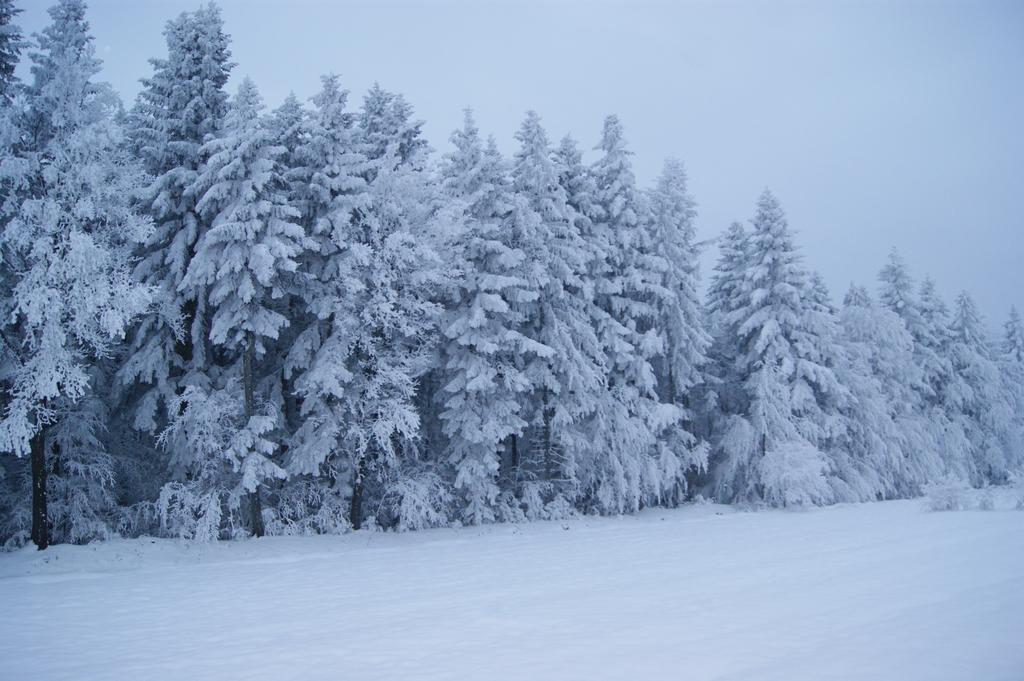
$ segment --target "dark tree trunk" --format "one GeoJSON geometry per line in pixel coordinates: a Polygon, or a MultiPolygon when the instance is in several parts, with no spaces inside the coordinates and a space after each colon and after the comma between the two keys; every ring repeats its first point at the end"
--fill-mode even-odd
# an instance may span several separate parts
{"type": "Polygon", "coordinates": [[[357,530],[361,529],[362,521],[362,504],[364,487],[365,467],[364,457],[360,456],[357,460],[352,476],[352,490],[350,502],[350,522],[353,529],[357,530]]]}
{"type": "Polygon", "coordinates": [[[30,448],[32,483],[32,517],[31,540],[41,551],[49,547],[49,533],[47,503],[47,466],[45,446],[46,433],[44,427],[40,427],[39,431],[33,436],[30,442],[30,448]]]}
{"type": "Polygon", "coordinates": [[[513,433],[510,437],[511,467],[511,475],[510,477],[513,491],[515,491],[518,485],[519,477],[519,472],[521,461],[518,445],[518,436],[513,433]]]}
{"type": "MultiPolygon", "coordinates": [[[[255,340],[254,335],[251,331],[246,333],[246,343],[243,356],[243,375],[245,410],[245,414],[247,421],[254,415],[254,389],[253,366],[255,351],[255,340]]],[[[262,514],[262,504],[260,487],[258,482],[256,488],[248,494],[248,501],[251,530],[255,537],[264,537],[265,531],[262,514]]]]}
{"type": "Polygon", "coordinates": [[[551,406],[549,392],[545,388],[542,398],[543,407],[542,418],[542,430],[544,465],[544,479],[548,481],[552,480],[554,473],[552,434],[552,423],[554,414],[554,410],[551,406]]]}
{"type": "Polygon", "coordinates": [[[291,431],[297,424],[298,426],[300,409],[298,397],[293,386],[293,381],[285,377],[285,372],[282,367],[281,374],[281,387],[283,398],[283,407],[285,422],[291,431]]]}

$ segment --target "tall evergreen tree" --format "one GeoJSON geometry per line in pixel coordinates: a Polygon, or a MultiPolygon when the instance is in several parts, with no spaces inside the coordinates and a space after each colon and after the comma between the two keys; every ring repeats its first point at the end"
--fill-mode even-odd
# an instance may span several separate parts
{"type": "Polygon", "coordinates": [[[931,282],[926,280],[920,288],[920,296],[914,295],[914,282],[905,263],[894,250],[879,275],[880,285],[880,299],[883,305],[901,318],[912,339],[915,361],[921,373],[922,381],[915,385],[914,410],[923,417],[928,436],[923,441],[932,443],[931,447],[922,447],[909,452],[910,468],[916,472],[912,477],[919,486],[936,475],[933,458],[936,453],[945,472],[962,477],[968,476],[969,449],[970,445],[961,423],[950,416],[957,411],[950,400],[954,376],[948,353],[948,312],[931,282]]]}
{"type": "Polygon", "coordinates": [[[1011,396],[1004,389],[999,366],[993,356],[984,328],[984,324],[970,295],[963,291],[957,297],[950,327],[950,355],[956,379],[954,401],[957,407],[957,420],[961,422],[971,445],[971,467],[976,477],[976,482],[1005,483],[1013,469],[1018,453],[1007,450],[1006,445],[1013,440],[1014,414],[1011,396]]]}
{"type": "Polygon", "coordinates": [[[543,481],[543,488],[572,493],[579,456],[587,448],[586,435],[579,425],[592,412],[604,393],[604,356],[593,328],[593,285],[588,272],[595,255],[580,232],[576,214],[559,179],[559,168],[553,160],[547,136],[536,113],[530,111],[516,135],[520,145],[512,164],[514,207],[509,219],[514,239],[531,268],[525,272],[531,288],[539,292],[536,299],[517,303],[524,316],[524,333],[551,350],[550,354],[533,354],[522,365],[533,391],[527,419],[531,424],[537,461],[532,476],[543,481]]]}
{"type": "Polygon", "coordinates": [[[1018,312],[1016,307],[1011,307],[1009,315],[1004,327],[1003,352],[1011,359],[1019,363],[1024,364],[1024,325],[1018,312]]]}
{"type": "Polygon", "coordinates": [[[675,494],[681,484],[684,464],[673,449],[658,445],[667,429],[679,425],[683,411],[676,406],[658,401],[657,381],[652,363],[664,351],[665,343],[660,330],[656,328],[657,308],[653,300],[662,292],[661,281],[666,261],[655,253],[644,225],[642,200],[637,189],[621,123],[616,116],[606,117],[598,149],[603,153],[590,169],[595,182],[593,233],[601,255],[591,274],[595,283],[595,328],[605,356],[607,392],[590,419],[591,454],[579,473],[586,506],[612,512],[632,510],[675,494]]]}
{"type": "Polygon", "coordinates": [[[200,288],[180,286],[194,256],[199,239],[209,227],[196,205],[200,197],[193,191],[206,158],[203,145],[220,130],[228,99],[224,88],[233,65],[218,8],[211,4],[191,13],[184,13],[166,25],[167,58],[152,60],[154,74],[143,82],[143,89],[130,116],[132,143],[154,180],[141,195],[142,205],[157,226],[145,247],[135,277],[158,290],[159,305],[154,314],[146,316],[132,335],[132,349],[119,374],[121,384],[132,391],[130,399],[135,403],[135,426],[150,431],[157,431],[170,413],[166,408],[187,384],[202,384],[209,359],[207,351],[209,328],[205,292],[200,288]]]}
{"type": "Polygon", "coordinates": [[[743,285],[735,288],[729,301],[716,302],[715,309],[725,309],[722,327],[734,329],[739,338],[729,380],[741,389],[720,439],[716,484],[719,497],[731,500],[762,500],[775,505],[830,502],[835,496],[827,478],[831,470],[823,448],[828,421],[827,400],[842,393],[832,369],[822,362],[822,339],[811,318],[816,295],[803,268],[783,212],[776,198],[766,190],[759,198],[751,232],[745,245],[746,265],[743,285]]]}
{"type": "Polygon", "coordinates": [[[520,330],[523,319],[518,306],[538,298],[522,273],[525,256],[514,244],[506,226],[514,204],[506,165],[491,140],[485,148],[471,114],[467,110],[463,126],[450,136],[454,149],[444,156],[442,176],[446,194],[466,206],[466,226],[458,241],[462,271],[460,286],[442,320],[444,374],[444,407],[440,415],[448,442],[449,458],[456,471],[455,487],[464,502],[463,519],[474,524],[493,521],[499,494],[497,480],[503,447],[514,460],[518,454],[511,449],[528,424],[523,415],[523,399],[532,387],[520,364],[533,355],[550,356],[551,350],[527,337],[520,330]]]}
{"type": "Polygon", "coordinates": [[[15,71],[21,52],[25,45],[20,28],[14,22],[15,17],[23,11],[16,7],[13,0],[0,0],[0,103],[9,104],[15,93],[17,81],[15,71]]]}
{"type": "MultiPolygon", "coordinates": [[[[310,299],[317,318],[325,322],[304,335],[301,346],[311,353],[307,370],[298,380],[305,418],[291,466],[296,471],[313,474],[327,462],[335,475],[348,478],[348,521],[355,530],[362,526],[365,493],[371,473],[382,486],[408,472],[420,426],[414,402],[417,380],[427,367],[427,359],[435,341],[438,309],[431,298],[445,276],[434,244],[437,222],[447,219],[427,173],[401,157],[401,145],[408,140],[399,133],[388,142],[379,137],[385,151],[381,157],[368,159],[357,151],[344,110],[345,94],[330,76],[315,101],[317,111],[307,156],[316,163],[311,174],[311,199],[317,236],[326,242],[315,257],[321,264],[314,269],[321,275],[310,299]]],[[[398,524],[418,525],[421,518],[398,517],[398,524]]],[[[382,500],[396,490],[381,489],[382,500]]]]}
{"type": "MultiPolygon", "coordinates": [[[[208,159],[192,190],[201,197],[195,208],[212,225],[198,240],[195,255],[178,289],[197,298],[205,294],[212,311],[209,336],[214,344],[240,354],[245,427],[255,430],[256,405],[254,363],[266,352],[268,340],[274,340],[289,322],[272,304],[288,290],[302,252],[313,245],[297,221],[298,211],[288,204],[286,183],[277,161],[285,149],[274,144],[273,134],[261,117],[262,102],[254,84],[245,78],[235,96],[220,135],[204,144],[202,152],[208,159]]],[[[251,515],[250,528],[258,537],[264,533],[259,485],[265,477],[282,477],[284,472],[266,457],[266,447],[253,447],[236,463],[242,474],[240,485],[249,495],[251,515]]]]}
{"type": "Polygon", "coordinates": [[[712,338],[705,327],[705,315],[700,299],[699,250],[696,245],[695,202],[688,192],[686,171],[680,161],[668,158],[654,188],[649,193],[651,242],[665,260],[659,294],[656,298],[657,314],[655,326],[663,331],[665,352],[655,360],[661,400],[683,408],[683,422],[665,434],[675,440],[675,447],[691,465],[690,479],[694,481],[706,466],[707,446],[696,437],[696,391],[703,383],[712,338]]]}
{"type": "Polygon", "coordinates": [[[306,253],[302,268],[308,275],[307,288],[302,294],[305,312],[301,317],[301,329],[291,347],[284,367],[287,378],[292,381],[303,400],[297,428],[289,446],[288,469],[293,475],[309,475],[313,486],[319,487],[321,478],[328,480],[329,491],[301,494],[319,501],[311,515],[318,516],[316,531],[332,530],[347,524],[337,484],[345,460],[338,448],[343,434],[345,385],[352,376],[344,361],[346,349],[341,343],[345,338],[331,330],[345,325],[344,315],[351,312],[340,272],[342,250],[347,248],[358,212],[368,207],[366,157],[361,153],[354,113],[346,110],[348,91],[341,87],[340,79],[333,74],[322,77],[320,90],[312,99],[313,108],[305,124],[304,141],[295,153],[296,165],[289,177],[295,190],[294,200],[306,229],[318,247],[306,253]]]}
{"type": "Polygon", "coordinates": [[[412,118],[412,108],[402,95],[386,91],[375,83],[364,98],[363,107],[358,120],[360,136],[363,143],[363,153],[372,162],[384,157],[388,153],[390,145],[395,145],[394,155],[401,163],[423,164],[429,147],[421,132],[423,122],[412,118]]]}
{"type": "Polygon", "coordinates": [[[0,425],[0,450],[31,456],[33,504],[32,539],[41,550],[49,544],[47,501],[48,452],[55,443],[48,431],[63,410],[72,409],[90,390],[89,362],[108,355],[134,317],[145,310],[151,298],[151,290],[130,280],[130,249],[149,235],[151,223],[137,213],[129,201],[143,179],[142,172],[125,156],[122,133],[113,120],[119,103],[109,86],[92,80],[100,70],[82,0],[63,0],[50,9],[51,24],[38,35],[39,51],[32,53],[33,81],[27,92],[28,104],[22,124],[28,135],[18,153],[17,208],[0,234],[4,263],[19,263],[11,294],[12,316],[5,320],[4,339],[16,338],[17,366],[9,377],[8,398],[0,425]]]}
{"type": "Polygon", "coordinates": [[[913,385],[922,381],[920,371],[913,359],[913,341],[900,318],[891,311],[877,305],[864,287],[852,284],[844,299],[839,318],[842,332],[843,360],[838,369],[841,383],[850,391],[852,399],[843,411],[846,421],[836,457],[837,474],[849,488],[846,497],[862,500],[892,497],[908,493],[908,472],[904,462],[911,448],[922,445],[915,438],[915,416],[911,410],[915,397],[913,385]]]}

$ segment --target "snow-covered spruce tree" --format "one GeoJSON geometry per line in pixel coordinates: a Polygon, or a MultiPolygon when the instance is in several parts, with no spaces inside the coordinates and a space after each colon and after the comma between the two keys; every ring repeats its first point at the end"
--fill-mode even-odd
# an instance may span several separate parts
{"type": "Polygon", "coordinates": [[[506,165],[491,140],[485,148],[471,114],[467,110],[463,127],[450,135],[454,149],[445,155],[442,166],[442,179],[445,195],[466,207],[466,225],[456,241],[462,273],[459,286],[442,319],[443,409],[440,415],[448,442],[448,457],[456,472],[455,487],[463,505],[462,518],[472,524],[494,521],[499,494],[498,477],[503,451],[514,460],[518,454],[511,449],[528,424],[524,417],[523,404],[532,387],[521,366],[534,355],[551,355],[551,350],[520,333],[523,318],[519,306],[536,301],[538,295],[523,275],[524,253],[513,245],[507,222],[513,208],[513,199],[506,165]]]}
{"type": "Polygon", "coordinates": [[[131,143],[154,180],[141,194],[141,206],[152,217],[156,227],[144,248],[134,276],[159,290],[158,303],[152,314],[145,316],[132,334],[130,352],[119,372],[125,404],[132,404],[135,427],[153,433],[160,431],[171,415],[169,408],[186,384],[205,384],[209,327],[203,287],[179,287],[194,256],[198,240],[210,225],[195,208],[199,197],[193,189],[206,158],[202,145],[218,132],[227,108],[227,94],[224,90],[232,66],[219,9],[212,4],[168,22],[164,32],[168,57],[152,60],[153,75],[143,81],[143,88],[129,117],[131,143]]]}
{"type": "MultiPolygon", "coordinates": [[[[921,485],[942,475],[942,464],[932,428],[920,409],[920,396],[924,381],[923,372],[915,360],[913,339],[900,317],[891,310],[874,302],[865,288],[853,285],[845,297],[840,317],[846,361],[839,378],[855,398],[845,412],[848,420],[842,446],[868,489],[874,488],[876,496],[884,498],[909,496],[918,492],[921,485]]],[[[851,476],[840,471],[840,475],[848,480],[851,476]]]]}
{"type": "Polygon", "coordinates": [[[696,390],[703,383],[711,339],[705,327],[705,316],[700,299],[699,253],[694,222],[696,215],[695,202],[688,192],[686,171],[682,163],[675,159],[667,159],[654,189],[649,192],[651,242],[665,260],[660,293],[656,299],[657,315],[655,326],[661,330],[665,341],[664,353],[654,361],[662,401],[674,404],[683,409],[683,423],[665,433],[673,439],[677,450],[686,453],[683,457],[694,469],[691,473],[698,474],[706,468],[707,446],[694,435],[696,390]]]}
{"type": "Polygon", "coordinates": [[[661,293],[665,261],[654,250],[644,224],[642,200],[635,185],[630,158],[618,117],[606,117],[598,149],[603,152],[591,169],[595,184],[593,233],[601,255],[591,273],[595,286],[594,326],[605,357],[607,390],[597,403],[588,425],[592,451],[578,472],[584,507],[612,513],[635,510],[643,505],[676,496],[683,483],[683,470],[693,462],[680,459],[679,453],[666,446],[666,430],[680,425],[684,412],[677,406],[658,400],[657,381],[652,363],[665,349],[664,339],[656,324],[658,309],[654,301],[661,293]]]}
{"type": "Polygon", "coordinates": [[[1024,364],[1024,325],[1018,312],[1016,307],[1011,307],[1008,318],[1004,325],[1003,352],[1007,357],[1016,362],[1024,364]]]}
{"type": "Polygon", "coordinates": [[[516,136],[520,144],[512,165],[513,207],[507,221],[513,243],[525,256],[523,273],[531,290],[539,291],[536,299],[513,301],[512,307],[522,314],[524,334],[549,349],[550,353],[535,353],[525,358],[521,366],[532,389],[524,415],[531,426],[527,452],[505,468],[513,490],[520,494],[529,518],[543,511],[539,504],[557,500],[555,508],[562,508],[576,495],[575,476],[580,458],[590,445],[581,424],[594,411],[596,402],[604,397],[604,355],[593,328],[594,298],[590,268],[595,255],[581,234],[574,211],[559,180],[559,168],[553,159],[549,143],[537,114],[529,111],[516,136]]]}
{"type": "Polygon", "coordinates": [[[933,406],[943,402],[942,391],[943,385],[948,382],[951,369],[947,358],[942,357],[942,336],[945,332],[945,322],[942,318],[947,314],[942,303],[934,294],[934,287],[925,282],[922,290],[929,294],[927,320],[923,309],[924,305],[914,294],[914,283],[906,264],[897,252],[893,249],[886,264],[879,274],[881,303],[902,318],[915,343],[915,354],[927,384],[926,401],[933,406]]]}
{"type": "Polygon", "coordinates": [[[1011,462],[1015,470],[1018,481],[1024,473],[1024,325],[1016,308],[1012,306],[1008,318],[1004,326],[1004,334],[999,356],[1004,391],[1008,397],[1013,415],[1010,432],[1008,433],[1007,450],[1017,454],[1011,462]]]}
{"type": "Polygon", "coordinates": [[[846,397],[831,368],[822,362],[826,341],[812,322],[814,296],[778,200],[766,190],[759,199],[745,249],[746,266],[743,284],[734,290],[734,298],[714,307],[727,310],[719,328],[733,329],[739,341],[725,382],[737,385],[737,402],[724,411],[725,425],[718,436],[715,478],[716,494],[724,500],[763,501],[773,505],[828,503],[836,498],[828,478],[830,467],[825,451],[832,406],[846,397]]]}
{"type": "MultiPolygon", "coordinates": [[[[285,424],[288,433],[286,466],[292,477],[279,493],[275,507],[277,532],[339,532],[348,527],[340,480],[343,472],[332,457],[344,460],[339,442],[342,425],[336,402],[350,373],[341,361],[344,349],[327,344],[335,315],[344,314],[339,305],[339,251],[345,247],[357,209],[367,206],[366,157],[361,153],[353,113],[346,110],[348,92],[341,87],[340,79],[334,74],[321,77],[321,90],[311,99],[312,109],[304,113],[292,135],[296,138],[287,175],[293,205],[299,210],[301,223],[316,246],[302,254],[299,270],[305,274],[303,286],[294,300],[289,348],[283,366],[281,389],[285,424]],[[318,361],[321,374],[316,382],[303,381],[303,375],[318,361]],[[324,372],[334,372],[334,379],[326,382],[324,372]]],[[[276,114],[277,126],[282,132],[294,126],[296,116],[287,103],[276,114]]]]}
{"type": "Polygon", "coordinates": [[[357,210],[368,207],[367,180],[367,159],[360,151],[352,113],[346,112],[347,92],[336,75],[323,76],[321,89],[312,98],[312,110],[307,119],[303,142],[295,153],[296,165],[289,177],[295,190],[294,203],[300,209],[302,222],[316,247],[306,253],[301,264],[308,277],[306,290],[302,292],[303,313],[299,319],[299,332],[285,362],[285,378],[296,386],[296,394],[301,397],[301,408],[289,446],[287,466],[293,477],[279,507],[279,520],[287,525],[287,531],[340,531],[348,525],[342,498],[345,456],[340,444],[344,428],[344,384],[352,377],[343,360],[348,349],[338,344],[342,337],[333,335],[336,317],[350,313],[339,270],[342,263],[341,251],[347,247],[357,210]]]}
{"type": "Polygon", "coordinates": [[[739,413],[743,400],[742,386],[736,383],[732,368],[739,353],[739,334],[735,318],[730,315],[742,301],[746,285],[745,275],[748,265],[748,234],[740,222],[733,222],[718,239],[719,253],[709,285],[706,305],[708,324],[712,338],[707,375],[709,393],[703,405],[705,430],[716,439],[715,432],[727,424],[728,420],[721,415],[739,413]]]}
{"type": "MultiPolygon", "coordinates": [[[[391,519],[400,527],[421,527],[447,517],[447,510],[407,503],[404,496],[424,489],[410,481],[409,475],[435,490],[439,481],[425,470],[415,470],[419,420],[414,403],[417,378],[426,370],[435,339],[439,309],[432,299],[445,274],[434,246],[434,235],[449,214],[439,208],[435,186],[415,156],[402,161],[399,148],[410,140],[397,133],[378,158],[373,145],[351,134],[350,117],[343,111],[346,94],[330,76],[315,101],[317,109],[308,157],[313,160],[309,206],[321,247],[313,258],[318,275],[309,301],[317,321],[303,334],[292,353],[296,367],[305,367],[296,384],[303,399],[303,420],[288,465],[294,473],[316,476],[324,471],[331,482],[328,494],[348,493],[348,521],[354,530],[362,527],[368,482],[376,482],[380,501],[396,512],[391,519]],[[404,517],[415,510],[418,517],[404,517]]],[[[378,114],[363,110],[364,129],[378,131],[389,128],[373,118],[378,114]]]]}
{"type": "Polygon", "coordinates": [[[4,267],[14,267],[11,317],[5,319],[4,338],[17,359],[4,387],[7,398],[0,428],[0,450],[31,456],[33,509],[31,538],[41,550],[50,543],[47,508],[48,474],[52,467],[49,452],[54,446],[77,446],[73,438],[55,439],[52,429],[60,414],[72,410],[90,390],[88,358],[105,357],[123,336],[130,321],[148,307],[152,291],[132,281],[129,274],[131,249],[150,235],[151,223],[135,211],[129,201],[144,179],[140,169],[125,156],[122,132],[113,121],[119,103],[109,86],[92,81],[99,70],[82,0],[64,0],[49,10],[52,23],[37,36],[39,50],[31,55],[34,75],[20,127],[25,133],[14,157],[2,165],[15,194],[4,205],[18,207],[6,217],[0,237],[4,267]]]}
{"type": "Polygon", "coordinates": [[[559,182],[566,195],[566,200],[573,212],[573,220],[578,230],[593,253],[590,268],[595,268],[604,253],[595,242],[597,237],[593,220],[600,215],[600,208],[595,204],[597,188],[590,168],[583,163],[582,153],[576,141],[570,136],[565,136],[552,154],[559,172],[559,182]]]}
{"type": "Polygon", "coordinates": [[[306,144],[309,131],[307,113],[303,106],[294,93],[290,92],[281,105],[272,112],[266,123],[276,145],[285,149],[278,162],[284,170],[289,187],[289,196],[293,196],[297,189],[298,179],[294,172],[302,166],[299,156],[299,151],[306,144]]]}
{"type": "Polygon", "coordinates": [[[920,485],[948,473],[965,479],[969,472],[967,467],[969,443],[961,425],[949,417],[948,391],[952,378],[952,366],[946,353],[944,338],[948,337],[945,306],[938,298],[933,286],[926,284],[922,288],[928,299],[923,301],[914,294],[914,283],[907,266],[895,249],[879,274],[881,304],[901,318],[913,341],[913,353],[922,380],[911,384],[914,388],[913,410],[921,417],[922,430],[918,445],[906,451],[908,478],[919,492],[920,485]]]}
{"type": "Polygon", "coordinates": [[[1011,396],[1004,388],[999,365],[994,357],[984,329],[984,325],[971,296],[964,291],[957,296],[950,326],[950,346],[949,351],[955,377],[953,402],[957,408],[957,416],[967,434],[971,449],[971,466],[977,483],[1005,483],[1015,468],[1020,453],[1009,450],[1008,445],[1013,444],[1014,406],[1011,396]]]}
{"type": "Polygon", "coordinates": [[[25,44],[20,28],[14,22],[15,17],[23,11],[17,7],[12,0],[0,0],[0,102],[7,106],[13,99],[18,81],[15,72],[21,52],[25,44]]]}
{"type": "MultiPolygon", "coordinates": [[[[242,412],[235,415],[238,430],[231,448],[210,453],[241,475],[227,497],[231,510],[237,509],[243,492],[248,494],[249,530],[258,537],[264,533],[260,487],[267,478],[284,477],[284,471],[272,461],[265,436],[274,421],[265,413],[257,413],[255,364],[289,321],[273,305],[294,285],[291,276],[303,251],[314,245],[297,222],[298,211],[287,203],[287,186],[277,160],[285,150],[274,144],[273,132],[261,117],[262,102],[253,82],[245,78],[232,102],[220,135],[204,144],[202,154],[208,159],[192,189],[200,197],[195,210],[212,225],[200,238],[179,289],[188,296],[206,296],[211,311],[209,339],[228,354],[228,364],[241,364],[241,385],[231,382],[210,389],[242,391],[242,412]],[[242,447],[245,440],[256,444],[242,447]]],[[[196,449],[176,453],[174,464],[187,469],[206,469],[208,462],[188,458],[196,449]]],[[[195,412],[186,406],[178,411],[185,420],[195,412]]],[[[175,424],[175,433],[190,426],[175,424]]]]}
{"type": "Polygon", "coordinates": [[[364,98],[363,106],[358,119],[358,126],[364,154],[371,160],[380,159],[390,152],[392,146],[397,144],[394,154],[399,161],[419,167],[426,162],[426,153],[430,147],[421,135],[422,121],[412,119],[412,108],[402,95],[386,91],[378,83],[374,84],[364,98]]]}
{"type": "MultiPolygon", "coordinates": [[[[295,431],[299,424],[299,400],[295,392],[293,377],[288,369],[287,352],[294,347],[297,338],[309,324],[308,306],[305,299],[310,278],[309,257],[317,249],[309,249],[299,258],[294,284],[286,293],[272,302],[272,307],[290,322],[281,330],[275,344],[281,350],[267,353],[260,364],[261,370],[258,382],[279,415],[283,437],[295,431]]],[[[267,117],[265,124],[270,134],[273,145],[280,147],[284,150],[277,159],[277,166],[285,182],[285,195],[287,203],[300,211],[299,222],[307,235],[312,236],[312,230],[308,222],[301,217],[301,194],[308,185],[304,166],[299,154],[308,141],[311,117],[295,95],[291,92],[282,104],[267,117]]]]}

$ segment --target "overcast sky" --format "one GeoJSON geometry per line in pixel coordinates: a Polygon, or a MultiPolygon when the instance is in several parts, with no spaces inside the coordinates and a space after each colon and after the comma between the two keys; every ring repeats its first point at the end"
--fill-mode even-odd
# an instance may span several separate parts
{"type": "MultiPolygon", "coordinates": [[[[666,155],[684,160],[699,207],[700,237],[712,238],[733,220],[749,218],[760,189],[769,186],[783,203],[810,266],[823,272],[838,301],[852,280],[875,286],[876,274],[891,247],[899,249],[918,277],[931,273],[948,300],[962,288],[973,292],[992,326],[1001,324],[1010,305],[1024,306],[1024,2],[700,2],[486,2],[478,0],[345,2],[322,0],[222,0],[221,4],[236,64],[231,88],[246,74],[257,82],[269,106],[276,106],[291,90],[304,99],[315,92],[321,72],[339,72],[357,104],[372,81],[405,94],[423,119],[432,146],[443,152],[465,106],[473,106],[482,130],[494,133],[506,152],[514,149],[512,136],[527,108],[539,111],[553,141],[570,131],[588,148],[595,145],[604,114],[617,112],[624,122],[641,183],[653,182],[666,155]]],[[[91,0],[89,15],[106,76],[130,103],[150,69],[147,58],[166,54],[162,31],[166,20],[200,3],[186,0],[91,0]]],[[[47,0],[23,0],[22,28],[31,33],[45,25],[47,0]]]]}

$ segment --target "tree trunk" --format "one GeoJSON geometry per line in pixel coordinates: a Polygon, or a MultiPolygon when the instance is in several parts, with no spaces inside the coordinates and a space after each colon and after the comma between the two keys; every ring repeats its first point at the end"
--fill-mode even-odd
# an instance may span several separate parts
{"type": "Polygon", "coordinates": [[[46,435],[44,426],[40,428],[30,441],[30,450],[32,481],[32,517],[31,540],[35,543],[39,550],[45,550],[49,545],[49,533],[47,503],[47,467],[45,445],[46,435]]]}
{"type": "MultiPolygon", "coordinates": [[[[253,364],[255,353],[255,340],[254,335],[250,330],[246,335],[246,343],[243,356],[243,375],[245,414],[247,421],[254,415],[254,389],[253,364]]],[[[262,514],[262,503],[259,482],[256,488],[248,494],[248,503],[250,514],[250,520],[251,530],[254,536],[261,537],[265,535],[265,529],[262,514]]]]}
{"type": "Polygon", "coordinates": [[[362,521],[362,502],[364,486],[365,466],[364,459],[361,455],[357,460],[356,464],[353,470],[352,481],[352,490],[350,502],[350,522],[353,530],[357,530],[361,529],[362,521]]]}
{"type": "Polygon", "coordinates": [[[554,465],[553,459],[552,430],[552,423],[554,414],[554,410],[550,405],[550,399],[549,392],[545,387],[542,397],[542,430],[544,465],[544,479],[548,481],[552,480],[554,465]]]}

